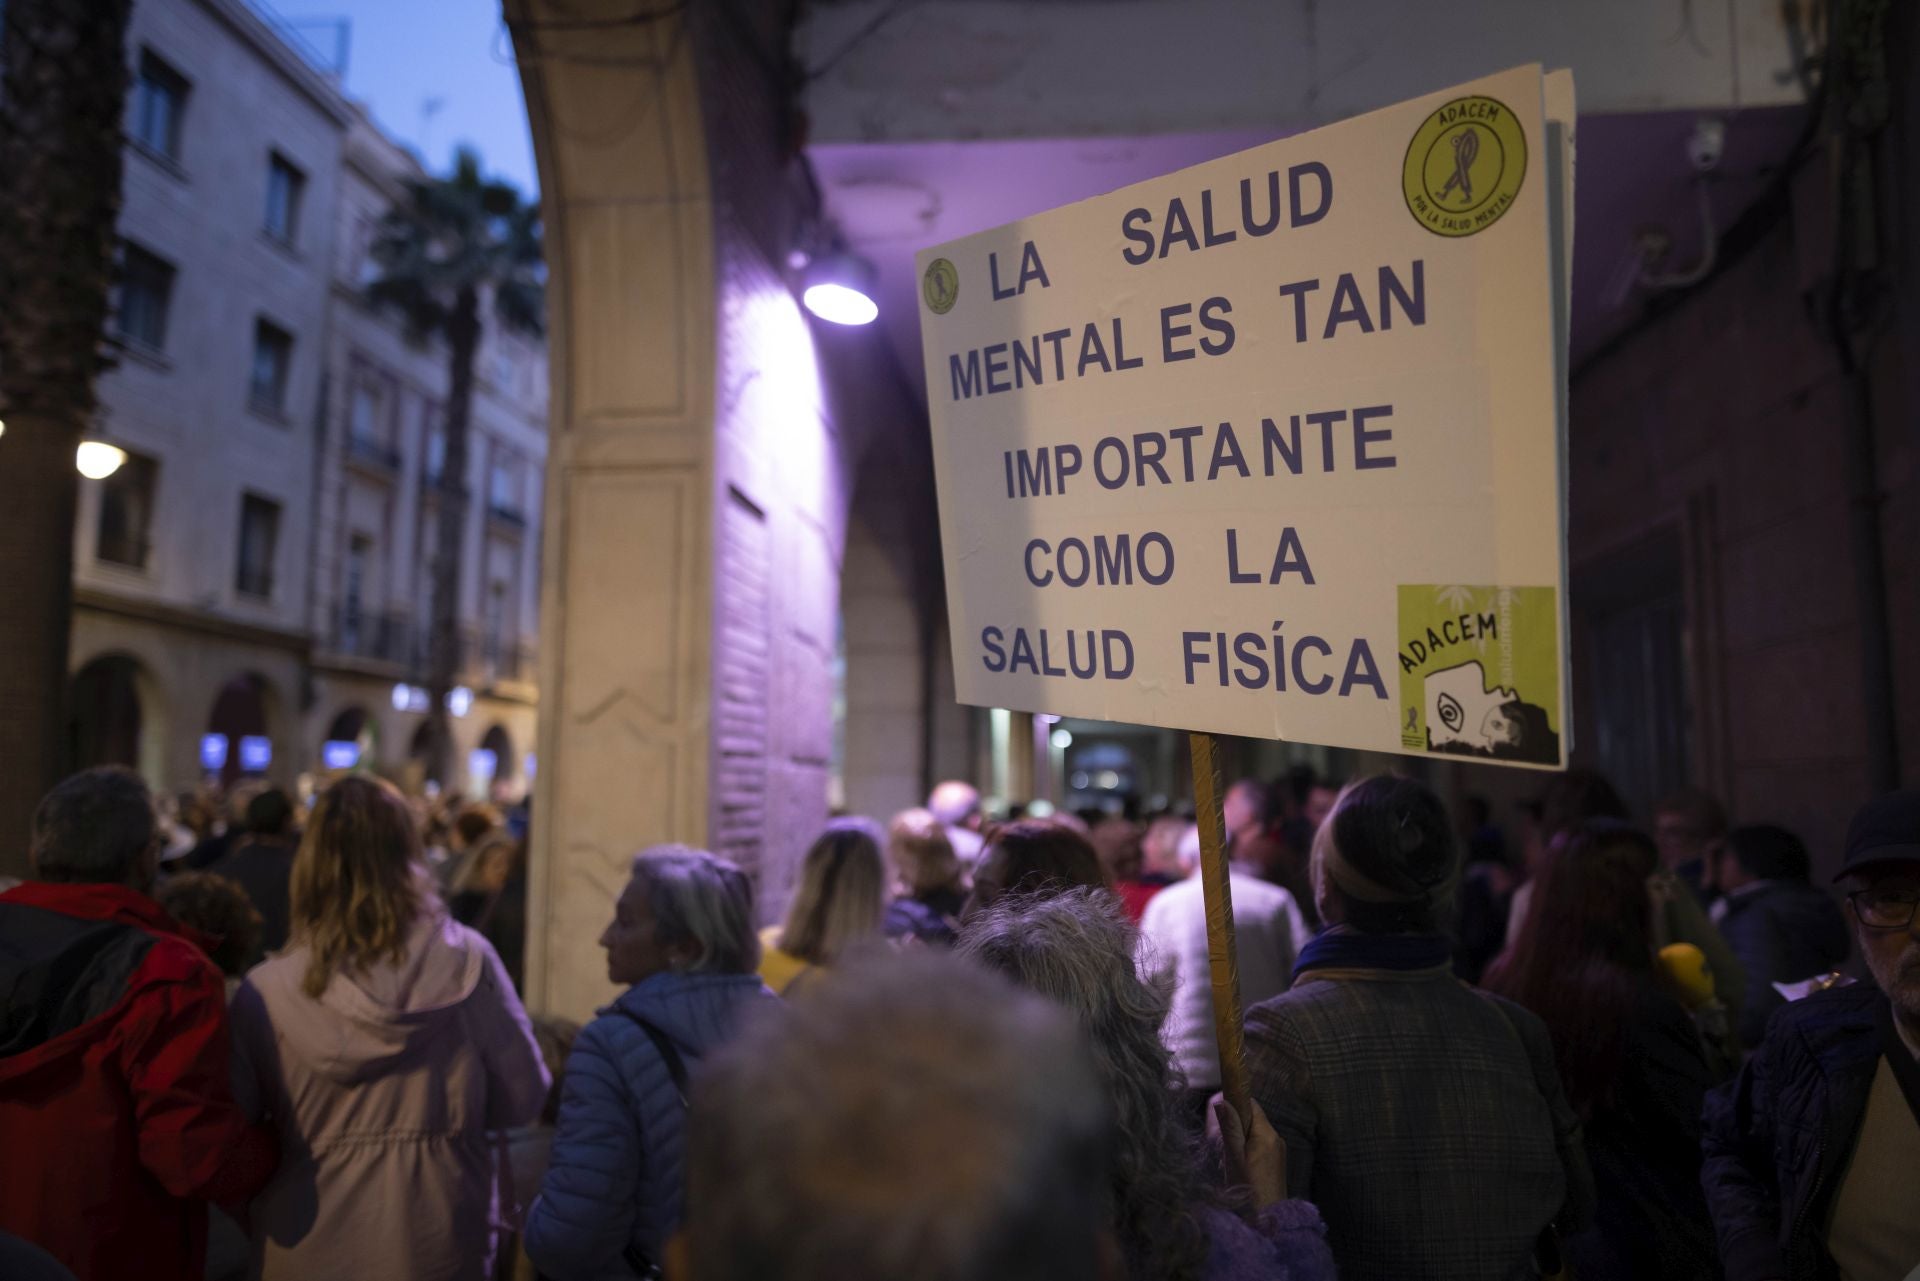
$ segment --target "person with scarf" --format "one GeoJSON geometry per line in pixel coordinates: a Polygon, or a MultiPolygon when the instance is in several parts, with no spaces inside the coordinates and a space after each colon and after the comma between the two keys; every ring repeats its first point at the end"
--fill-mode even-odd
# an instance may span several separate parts
{"type": "Polygon", "coordinates": [[[1300,951],[1289,991],[1252,1007],[1246,1019],[1246,1047],[1254,1097],[1287,1146],[1289,1193],[1320,1205],[1340,1275],[1348,1281],[1490,1281],[1553,1275],[1559,1235],[1579,1230],[1591,1215],[1594,1193],[1577,1119],[1566,1101],[1543,1024],[1520,1007],[1462,984],[1451,972],[1452,942],[1443,929],[1461,872],[1457,847],[1444,807],[1425,785],[1382,775],[1348,785],[1313,842],[1310,872],[1315,900],[1327,928],[1300,951]]]}

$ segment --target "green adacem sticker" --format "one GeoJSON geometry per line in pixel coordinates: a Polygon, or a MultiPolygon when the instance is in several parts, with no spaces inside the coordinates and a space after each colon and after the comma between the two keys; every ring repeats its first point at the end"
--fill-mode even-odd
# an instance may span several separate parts
{"type": "Polygon", "coordinates": [[[1559,700],[1559,616],[1555,588],[1401,584],[1398,588],[1398,663],[1400,670],[1400,735],[1405,749],[1491,761],[1559,765],[1564,721],[1559,700]]]}

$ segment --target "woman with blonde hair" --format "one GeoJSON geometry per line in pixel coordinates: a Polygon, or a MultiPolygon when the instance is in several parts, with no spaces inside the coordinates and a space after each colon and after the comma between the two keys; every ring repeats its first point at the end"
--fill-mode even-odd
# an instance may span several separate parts
{"type": "Polygon", "coordinates": [[[799,883],[783,925],[762,931],[763,954],[758,974],[768,987],[782,995],[816,968],[830,966],[850,945],[879,938],[885,898],[884,864],[875,825],[865,819],[845,818],[832,820],[804,857],[799,883]]]}
{"type": "Polygon", "coordinates": [[[376,779],[354,775],[329,787],[314,808],[291,872],[291,946],[252,971],[233,1001],[236,1095],[279,1128],[284,1156],[279,1172],[251,1208],[257,1275],[266,1278],[377,1276],[419,1281],[481,1281],[490,1276],[501,1213],[500,1154],[489,1133],[525,1124],[539,1114],[550,1081],[531,1026],[496,954],[480,935],[451,919],[431,888],[413,816],[397,789],[376,779]]]}
{"type": "Polygon", "coordinates": [[[950,946],[956,937],[957,920],[967,892],[964,871],[946,831],[929,810],[911,808],[896,815],[888,826],[886,853],[894,871],[893,899],[886,908],[883,929],[890,939],[912,937],[924,942],[950,946]]]}

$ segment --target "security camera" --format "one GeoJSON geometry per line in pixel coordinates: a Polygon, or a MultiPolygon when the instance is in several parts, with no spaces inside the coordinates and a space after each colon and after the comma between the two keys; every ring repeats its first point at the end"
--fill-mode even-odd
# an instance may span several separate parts
{"type": "Polygon", "coordinates": [[[1687,141],[1687,155],[1694,169],[1700,173],[1708,173],[1717,168],[1724,155],[1725,139],[1725,122],[1717,118],[1704,117],[1696,121],[1687,141]]]}

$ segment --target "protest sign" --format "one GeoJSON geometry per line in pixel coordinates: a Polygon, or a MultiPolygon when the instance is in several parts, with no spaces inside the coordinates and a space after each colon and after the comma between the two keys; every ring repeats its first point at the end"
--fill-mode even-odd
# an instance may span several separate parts
{"type": "Polygon", "coordinates": [[[916,260],[958,698],[967,703],[1193,730],[1549,768],[1563,766],[1568,748],[1563,446],[1571,178],[1572,78],[1530,66],[1137,184],[922,252],[916,260]]]}

